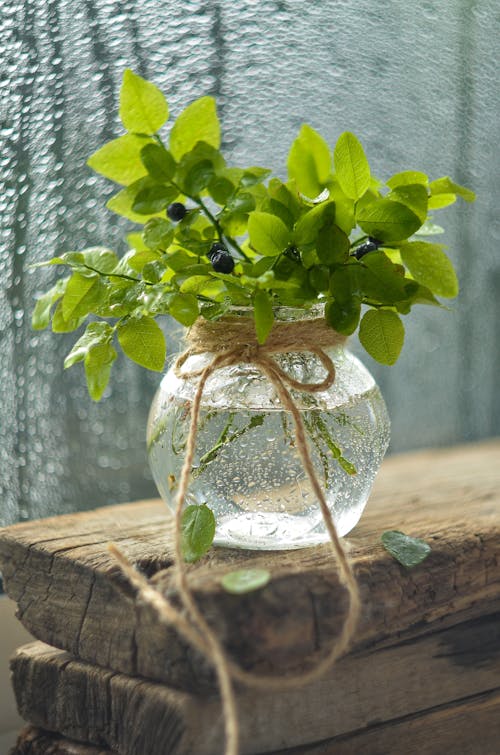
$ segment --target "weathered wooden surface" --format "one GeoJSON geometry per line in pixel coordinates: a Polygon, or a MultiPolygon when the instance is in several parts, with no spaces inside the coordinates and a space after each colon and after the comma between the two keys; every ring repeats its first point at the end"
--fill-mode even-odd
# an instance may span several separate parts
{"type": "MultiPolygon", "coordinates": [[[[424,713],[433,713],[434,729],[438,729],[439,711],[443,708],[495,689],[500,693],[500,620],[499,614],[449,628],[437,633],[376,651],[356,653],[339,661],[333,676],[300,689],[269,693],[241,690],[238,695],[242,754],[269,752],[334,738],[341,741],[328,743],[329,748],[317,752],[343,752],[347,739],[364,736],[375,745],[391,740],[383,724],[412,728],[411,721],[424,713]],[[377,722],[369,737],[364,730],[377,722]]],[[[20,648],[12,662],[14,687],[21,715],[35,725],[59,732],[73,739],[117,750],[122,755],[221,755],[222,727],[219,701],[216,696],[197,695],[173,689],[161,684],[131,677],[77,661],[66,653],[37,642],[20,648]]],[[[462,725],[452,714],[453,727],[466,734],[471,712],[462,725]]],[[[413,725],[420,741],[426,742],[425,727],[413,725]]],[[[496,705],[498,719],[495,731],[500,729],[500,708],[496,705]]],[[[431,752],[429,742],[438,741],[433,734],[428,741],[426,752],[431,752]]],[[[349,740],[349,753],[357,752],[349,740]]]]}
{"type": "MultiPolygon", "coordinates": [[[[363,613],[353,650],[392,643],[500,610],[500,442],[392,457],[385,461],[363,519],[346,540],[362,593],[363,613]],[[433,553],[421,566],[407,572],[382,549],[379,536],[386,529],[399,529],[432,542],[433,553]]],[[[119,573],[105,546],[110,541],[116,542],[129,558],[153,576],[160,589],[171,592],[171,536],[169,519],[163,504],[153,500],[13,526],[0,533],[0,563],[8,593],[18,604],[20,618],[34,636],[94,664],[192,689],[211,681],[206,665],[172,632],[160,626],[148,607],[137,605],[122,585],[119,573]]],[[[218,550],[190,568],[191,581],[203,610],[230,652],[244,666],[259,671],[282,673],[317,660],[330,646],[344,611],[344,593],[340,590],[328,545],[299,551],[272,553],[218,550]],[[233,568],[264,565],[272,571],[272,582],[261,591],[238,597],[226,594],[219,586],[220,576],[233,568]]]]}
{"type": "MultiPolygon", "coordinates": [[[[500,736],[500,691],[494,690],[454,703],[423,711],[392,721],[372,725],[361,731],[303,746],[279,751],[275,755],[439,755],[447,753],[458,755],[498,755],[500,736]]],[[[81,743],[28,726],[20,735],[17,745],[9,755],[120,755],[115,751],[81,743]]]]}
{"type": "Polygon", "coordinates": [[[119,755],[112,751],[108,748],[97,747],[65,738],[58,734],[51,732],[32,726],[27,726],[19,734],[15,747],[10,750],[9,755],[119,755]]]}

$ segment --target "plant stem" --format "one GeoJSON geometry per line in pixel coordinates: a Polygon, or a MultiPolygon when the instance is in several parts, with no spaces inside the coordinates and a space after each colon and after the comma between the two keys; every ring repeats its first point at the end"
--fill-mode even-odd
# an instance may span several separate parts
{"type": "MultiPolygon", "coordinates": [[[[182,194],[183,194],[197,204],[198,206],[214,226],[221,241],[225,238],[228,243],[233,246],[245,261],[250,262],[252,261],[245,253],[235,239],[230,236],[225,234],[219,222],[200,197],[185,193],[171,178],[170,183],[182,194]]],[[[162,147],[166,148],[160,136],[155,134],[155,139],[162,147]]]]}

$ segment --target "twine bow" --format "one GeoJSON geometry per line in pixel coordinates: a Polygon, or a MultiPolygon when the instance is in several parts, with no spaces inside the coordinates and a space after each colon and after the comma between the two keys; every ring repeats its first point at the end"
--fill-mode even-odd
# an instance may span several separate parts
{"type": "Polygon", "coordinates": [[[356,579],[337,531],[309,452],[303,419],[290,390],[312,393],[328,390],[335,382],[335,367],[325,349],[345,342],[345,337],[332,330],[322,318],[290,322],[276,322],[265,344],[258,344],[252,319],[238,317],[209,322],[200,318],[187,334],[188,347],[178,358],[174,366],[175,374],[182,379],[200,378],[191,405],[190,426],[176,500],[175,525],[175,560],[178,589],[187,617],[172,606],[165,597],[156,592],[145,578],[139,575],[115,546],[112,550],[130,580],[138,589],[144,600],[152,605],[161,619],[173,626],[213,663],[218,678],[226,733],[226,755],[238,755],[238,722],[233,684],[233,679],[250,686],[270,690],[277,690],[309,683],[323,675],[348,647],[357,624],[360,611],[360,600],[356,579]],[[340,566],[340,578],[349,593],[349,608],[341,630],[327,656],[316,665],[301,674],[280,679],[266,675],[258,675],[245,671],[228,658],[221,643],[197,606],[188,583],[186,568],[181,549],[181,519],[194,457],[202,396],[208,379],[219,369],[241,363],[248,363],[258,368],[271,382],[283,407],[291,413],[294,424],[296,447],[319,504],[332,547],[340,566]],[[274,359],[275,354],[293,352],[308,352],[317,356],[326,371],[324,379],[316,383],[305,383],[292,378],[274,359]],[[214,355],[204,368],[184,371],[182,369],[191,356],[208,352],[214,355]]]}

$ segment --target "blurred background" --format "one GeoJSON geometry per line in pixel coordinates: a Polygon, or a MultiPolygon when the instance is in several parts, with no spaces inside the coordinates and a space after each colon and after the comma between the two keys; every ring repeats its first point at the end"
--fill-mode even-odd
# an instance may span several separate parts
{"type": "MultiPolygon", "coordinates": [[[[51,284],[54,270],[29,270],[27,266],[60,252],[102,243],[125,252],[124,236],[132,226],[103,208],[114,187],[87,169],[85,159],[106,141],[122,133],[117,114],[118,90],[125,66],[152,80],[165,91],[174,117],[194,98],[210,93],[217,98],[228,162],[267,165],[283,177],[288,147],[302,123],[309,122],[332,144],[343,130],[352,130],[362,141],[375,174],[383,180],[401,169],[420,169],[434,178],[448,174],[477,192],[476,205],[458,204],[439,212],[436,220],[447,228],[444,240],[458,269],[462,290],[451,311],[417,308],[405,322],[408,340],[395,368],[382,367],[363,357],[382,388],[393,423],[391,452],[455,444],[499,434],[500,310],[500,224],[496,202],[500,173],[498,143],[499,104],[498,71],[500,29],[498,4],[492,0],[423,0],[419,3],[366,0],[168,0],[3,0],[0,24],[1,152],[0,223],[0,524],[157,495],[147,467],[144,435],[149,404],[161,377],[120,360],[103,401],[96,406],[87,395],[82,365],[63,371],[63,359],[77,337],[31,332],[30,321],[35,296],[51,284]]],[[[178,333],[169,335],[170,352],[175,351],[178,333]]]]}

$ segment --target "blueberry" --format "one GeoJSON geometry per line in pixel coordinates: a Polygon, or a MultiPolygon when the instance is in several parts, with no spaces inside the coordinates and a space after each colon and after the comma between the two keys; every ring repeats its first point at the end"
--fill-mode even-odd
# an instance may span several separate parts
{"type": "Polygon", "coordinates": [[[370,240],[358,246],[357,246],[351,254],[353,256],[358,260],[359,260],[368,253],[374,251],[378,249],[378,243],[374,241],[370,240]]]}
{"type": "Polygon", "coordinates": [[[222,242],[217,242],[213,243],[207,256],[210,258],[210,256],[214,253],[218,251],[226,251],[227,253],[227,249],[225,246],[222,242]]]}
{"type": "Polygon", "coordinates": [[[226,249],[220,249],[218,250],[210,251],[208,256],[215,272],[229,274],[234,270],[235,264],[234,260],[230,254],[226,249]]]}
{"type": "Polygon", "coordinates": [[[179,202],[174,202],[167,207],[167,216],[173,221],[177,222],[182,220],[185,216],[187,212],[185,205],[179,202]]]}

